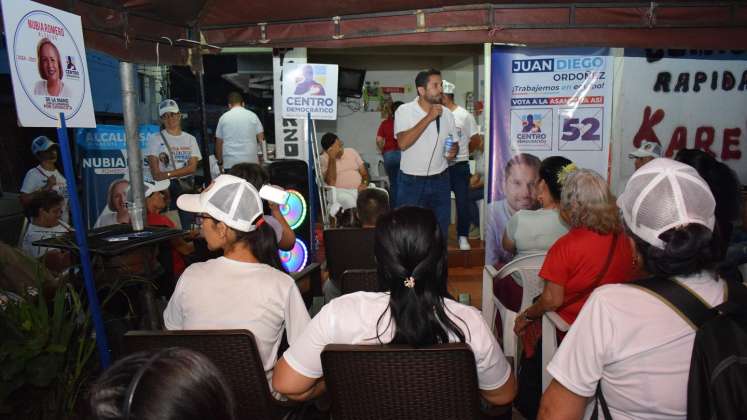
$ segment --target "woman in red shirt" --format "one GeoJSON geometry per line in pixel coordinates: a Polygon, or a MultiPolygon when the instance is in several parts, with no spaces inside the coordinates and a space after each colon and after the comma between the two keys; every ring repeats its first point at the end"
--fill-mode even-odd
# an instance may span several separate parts
{"type": "Polygon", "coordinates": [[[400,168],[401,153],[397,141],[394,136],[394,118],[397,108],[404,102],[399,101],[392,103],[385,103],[382,110],[382,114],[385,118],[381,123],[377,132],[376,142],[377,146],[381,152],[390,187],[390,208],[396,208],[397,190],[398,175],[400,168]]]}

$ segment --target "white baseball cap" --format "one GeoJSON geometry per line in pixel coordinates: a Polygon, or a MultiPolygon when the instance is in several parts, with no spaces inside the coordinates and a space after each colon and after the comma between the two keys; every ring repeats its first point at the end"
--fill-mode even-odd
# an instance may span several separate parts
{"type": "Polygon", "coordinates": [[[41,135],[37,137],[32,141],[31,148],[33,154],[35,155],[40,152],[45,151],[54,146],[58,145],[46,136],[41,135]]]}
{"type": "Polygon", "coordinates": [[[162,101],[159,105],[159,117],[163,116],[166,112],[176,113],[180,113],[179,108],[177,102],[172,99],[167,99],[162,101]]]}
{"type": "Polygon", "coordinates": [[[177,206],[184,211],[195,213],[206,213],[215,219],[224,223],[234,229],[245,232],[250,232],[257,229],[256,223],[263,214],[263,206],[257,190],[248,182],[241,178],[231,175],[224,174],[215,178],[214,182],[200,194],[182,194],[177,200],[177,206]]]}
{"type": "Polygon", "coordinates": [[[631,232],[649,244],[660,249],[665,249],[666,245],[659,237],[663,232],[676,227],[695,223],[703,225],[713,232],[715,221],[715,199],[706,182],[700,177],[695,169],[690,166],[674,160],[665,158],[657,158],[638,169],[628,181],[623,192],[617,200],[617,204],[622,210],[624,220],[631,232]]]}
{"type": "Polygon", "coordinates": [[[168,189],[170,185],[170,180],[162,180],[160,181],[144,181],[144,185],[145,189],[144,195],[146,198],[156,192],[163,191],[168,189]]]}
{"type": "Polygon", "coordinates": [[[658,158],[662,157],[661,145],[655,142],[647,141],[643,141],[638,149],[634,151],[629,154],[629,158],[633,159],[638,158],[649,157],[658,158]]]}
{"type": "Polygon", "coordinates": [[[453,83],[446,81],[448,80],[443,80],[442,83],[442,90],[444,94],[454,94],[454,92],[456,87],[453,83]]]}

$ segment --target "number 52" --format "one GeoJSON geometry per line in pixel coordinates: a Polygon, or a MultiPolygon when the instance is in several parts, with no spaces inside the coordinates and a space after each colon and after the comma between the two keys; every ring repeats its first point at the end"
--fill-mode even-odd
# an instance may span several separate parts
{"type": "Polygon", "coordinates": [[[561,139],[565,141],[575,141],[581,138],[581,140],[594,141],[600,140],[600,136],[597,132],[601,125],[598,119],[591,117],[585,118],[579,122],[579,118],[565,118],[563,125],[563,131],[561,139]]]}

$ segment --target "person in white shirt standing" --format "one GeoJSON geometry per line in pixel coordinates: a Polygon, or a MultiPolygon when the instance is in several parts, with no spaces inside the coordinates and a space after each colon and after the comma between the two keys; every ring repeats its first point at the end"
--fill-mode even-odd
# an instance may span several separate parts
{"type": "Polygon", "coordinates": [[[25,176],[20,191],[20,200],[23,207],[28,207],[33,197],[32,194],[41,191],[54,191],[63,197],[62,206],[62,214],[61,219],[65,222],[69,222],[68,191],[66,179],[56,168],[56,164],[58,157],[58,145],[46,136],[38,136],[32,142],[31,149],[36,158],[40,161],[39,165],[29,170],[25,176]]]}
{"type": "Polygon", "coordinates": [[[433,69],[419,72],[415,80],[418,97],[411,101],[400,106],[395,113],[395,135],[402,154],[400,165],[401,173],[399,177],[398,196],[396,202],[398,206],[412,205],[433,209],[444,237],[448,237],[448,228],[450,220],[450,188],[448,162],[456,157],[458,149],[456,127],[453,115],[450,110],[442,105],[442,80],[440,71],[433,69]],[[448,151],[444,148],[448,137],[452,144],[448,151]]]}
{"type": "Polygon", "coordinates": [[[223,329],[246,329],[253,332],[268,381],[272,378],[278,350],[285,330],[290,345],[294,344],[309,322],[309,314],[294,280],[282,270],[275,233],[264,217],[262,202],[256,189],[246,181],[232,175],[221,175],[200,194],[184,194],[176,202],[181,209],[197,214],[196,219],[201,226],[201,233],[211,251],[222,249],[222,257],[190,265],[181,275],[164,313],[164,323],[168,330],[223,329]]]}
{"type": "MultiPolygon", "coordinates": [[[[595,394],[602,394],[614,420],[651,419],[685,420],[686,416],[688,379],[696,330],[669,303],[645,287],[633,284],[613,284],[599,287],[591,295],[547,368],[553,379],[542,397],[539,420],[589,418],[595,404],[595,394]]],[[[715,216],[715,200],[707,184],[692,167],[670,159],[658,158],[648,162],[633,174],[617,202],[622,211],[626,229],[637,252],[634,257],[648,273],[664,281],[674,283],[669,287],[685,287],[707,306],[715,307],[724,301],[727,290],[726,282],[715,273],[714,268],[719,258],[718,235],[714,234],[715,216]]]]}
{"type": "MultiPolygon", "coordinates": [[[[163,130],[148,136],[146,155],[151,175],[154,181],[171,180],[169,189],[171,200],[170,209],[174,209],[173,204],[183,192],[192,192],[194,188],[194,176],[198,163],[202,158],[199,146],[194,136],[182,131],[181,124],[182,115],[176,102],[171,99],[166,99],[159,104],[159,115],[163,130]]],[[[187,213],[180,210],[179,214],[181,226],[186,229],[191,225],[193,217],[187,213]]]]}
{"type": "Polygon", "coordinates": [[[263,163],[262,144],[265,140],[263,126],[258,116],[253,112],[245,108],[243,97],[237,92],[231,92],[228,96],[228,104],[229,110],[220,117],[216,130],[216,148],[215,153],[218,164],[221,169],[227,171],[237,163],[263,163]]]}
{"type": "Polygon", "coordinates": [[[449,174],[451,189],[454,193],[456,205],[457,233],[460,250],[471,250],[468,239],[470,224],[470,203],[468,195],[470,186],[469,147],[470,143],[477,144],[480,140],[479,132],[474,117],[465,109],[454,102],[454,92],[457,86],[443,79],[443,105],[452,112],[455,122],[459,149],[456,158],[449,164],[449,174]]]}

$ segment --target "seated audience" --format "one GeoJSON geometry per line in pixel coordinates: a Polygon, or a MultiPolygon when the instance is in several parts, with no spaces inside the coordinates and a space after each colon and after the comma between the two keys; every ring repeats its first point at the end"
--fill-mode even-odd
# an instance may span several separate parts
{"type": "MultiPolygon", "coordinates": [[[[144,193],[146,201],[147,218],[146,223],[149,226],[159,226],[171,228],[175,228],[175,222],[160,213],[168,207],[168,200],[167,196],[170,183],[166,180],[152,182],[146,181],[144,187],[144,193]]],[[[170,240],[171,250],[172,271],[174,278],[178,278],[182,273],[186,267],[183,256],[189,255],[195,252],[195,248],[194,243],[186,241],[181,237],[170,240]]]]}
{"type": "Polygon", "coordinates": [[[253,186],[243,179],[230,175],[221,175],[200,194],[182,194],[177,201],[178,208],[193,213],[210,250],[223,249],[222,257],[190,265],[182,275],[164,313],[165,327],[170,330],[188,329],[248,329],[254,334],[268,380],[272,378],[274,366],[284,330],[291,345],[295,343],[309,321],[309,315],[294,280],[283,271],[279,257],[275,234],[264,219],[262,202],[253,186]]]}
{"type": "Polygon", "coordinates": [[[542,208],[535,210],[519,210],[510,219],[503,237],[503,248],[509,252],[515,254],[515,258],[546,251],[562,236],[568,232],[568,226],[562,221],[558,212],[558,208],[561,198],[562,185],[560,181],[565,171],[576,169],[571,161],[561,156],[553,156],[545,159],[541,162],[539,173],[539,181],[536,187],[537,193],[537,200],[542,208]]]}
{"type": "Polygon", "coordinates": [[[342,140],[335,133],[326,133],[321,140],[321,144],[324,151],[320,157],[320,164],[326,185],[337,187],[337,200],[342,210],[355,207],[358,192],[368,187],[368,176],[364,162],[356,150],[344,147],[342,140]]]}
{"type": "Polygon", "coordinates": [[[44,191],[55,191],[63,197],[63,205],[62,203],[63,214],[61,218],[64,223],[69,222],[69,207],[67,202],[68,194],[66,179],[57,169],[56,164],[58,159],[59,145],[45,136],[38,136],[32,141],[31,146],[32,152],[39,162],[39,164],[27,172],[23,180],[19,198],[22,205],[25,209],[29,205],[34,193],[44,191]]]}
{"type": "MultiPolygon", "coordinates": [[[[283,216],[280,210],[280,206],[275,203],[263,201],[264,220],[274,229],[279,249],[285,251],[290,251],[294,247],[296,239],[295,234],[283,216]]],[[[258,192],[264,185],[269,184],[269,175],[265,168],[259,164],[253,163],[240,163],[233,166],[228,173],[243,179],[247,181],[254,186],[258,192]]]]}
{"type": "MultiPolygon", "coordinates": [[[[544,419],[576,419],[587,418],[594,404],[594,395],[599,385],[614,419],[686,419],[688,378],[695,331],[666,303],[645,290],[631,285],[615,284],[600,287],[592,293],[548,367],[548,371],[554,378],[542,399],[539,418],[544,419]]],[[[714,210],[716,203],[707,184],[693,168],[673,160],[659,158],[648,163],[633,174],[618,201],[629,238],[624,238],[635,245],[635,257],[651,275],[675,281],[686,286],[709,306],[716,306],[724,300],[725,283],[713,273],[719,245],[713,232],[715,223],[714,210]]]]}
{"type": "Polygon", "coordinates": [[[174,347],[164,349],[134,353],[119,360],[102,374],[89,389],[89,400],[90,412],[94,420],[234,420],[235,405],[230,387],[216,366],[205,355],[188,349],[174,347]]]}
{"type": "Polygon", "coordinates": [[[72,265],[72,257],[69,251],[33,245],[33,242],[62,235],[73,230],[61,221],[63,209],[64,198],[53,190],[36,191],[31,196],[26,210],[31,219],[26,232],[22,241],[22,250],[28,254],[43,261],[46,267],[53,272],[60,272],[72,265]]]}
{"type": "Polygon", "coordinates": [[[561,179],[562,188],[559,214],[571,230],[555,242],[549,250],[539,274],[546,282],[542,293],[536,302],[517,316],[514,327],[515,333],[523,338],[525,361],[536,369],[523,369],[520,378],[519,409],[529,419],[536,417],[537,403],[541,390],[540,352],[541,318],[545,312],[554,311],[568,324],[572,324],[591,292],[602,284],[619,283],[632,280],[636,274],[632,247],[622,230],[618,208],[605,180],[593,170],[581,169],[563,175],[561,179]]]}
{"type": "Polygon", "coordinates": [[[445,241],[432,210],[413,207],[403,207],[381,217],[376,227],[375,252],[378,263],[378,276],[381,292],[358,292],[342,296],[327,304],[311,322],[300,338],[290,346],[278,363],[273,381],[275,389],[293,399],[306,400],[321,394],[325,388],[320,355],[326,344],[363,344],[378,345],[390,343],[422,347],[451,342],[462,342],[470,345],[475,357],[479,387],[484,398],[492,404],[502,405],[512,402],[515,392],[515,380],[510,367],[494,337],[477,309],[457,302],[449,295],[447,288],[447,251],[445,241]]]}
{"type": "Polygon", "coordinates": [[[662,148],[659,143],[651,141],[642,141],[640,147],[628,155],[629,159],[633,159],[635,170],[637,170],[644,165],[656,158],[662,157],[662,148]]]}

